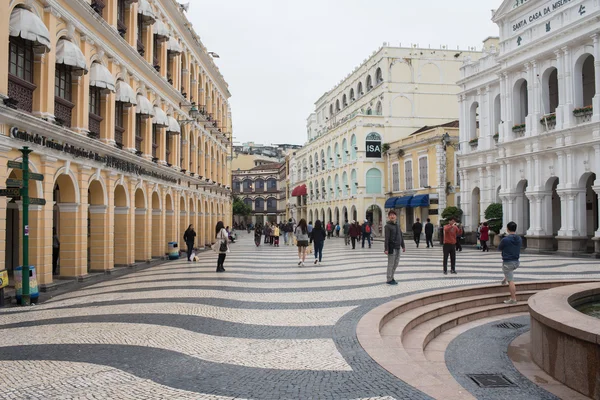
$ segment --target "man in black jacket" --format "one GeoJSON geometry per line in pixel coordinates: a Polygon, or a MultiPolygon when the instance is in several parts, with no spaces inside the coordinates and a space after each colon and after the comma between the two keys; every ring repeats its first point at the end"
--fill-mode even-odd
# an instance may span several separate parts
{"type": "Polygon", "coordinates": [[[422,234],[423,227],[421,223],[419,218],[417,218],[415,223],[413,224],[412,228],[414,240],[417,248],[419,247],[421,232],[422,234]]]}
{"type": "Polygon", "coordinates": [[[428,217],[425,227],[425,231],[427,248],[432,247],[433,247],[433,243],[432,239],[434,230],[434,227],[429,218],[428,217]]]}
{"type": "Polygon", "coordinates": [[[400,228],[396,222],[397,216],[395,211],[391,210],[388,214],[389,219],[385,227],[384,245],[385,253],[388,257],[387,278],[387,284],[392,285],[398,285],[394,278],[394,274],[398,266],[400,258],[400,247],[404,253],[405,251],[405,245],[402,233],[400,228]]]}

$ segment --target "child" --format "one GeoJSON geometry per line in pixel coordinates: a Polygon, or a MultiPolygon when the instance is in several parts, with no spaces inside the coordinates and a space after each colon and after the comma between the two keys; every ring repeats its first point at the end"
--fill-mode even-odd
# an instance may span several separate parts
{"type": "Polygon", "coordinates": [[[280,229],[277,225],[274,225],[273,232],[274,245],[275,247],[279,247],[279,243],[280,229]]]}
{"type": "Polygon", "coordinates": [[[503,266],[502,264],[503,272],[505,277],[501,284],[506,285],[508,282],[510,294],[510,299],[504,301],[505,304],[517,304],[516,293],[516,288],[513,278],[514,272],[519,266],[520,251],[522,240],[520,236],[516,235],[517,224],[513,222],[509,222],[507,225],[507,233],[509,234],[502,239],[498,247],[498,248],[502,253],[503,266]]]}

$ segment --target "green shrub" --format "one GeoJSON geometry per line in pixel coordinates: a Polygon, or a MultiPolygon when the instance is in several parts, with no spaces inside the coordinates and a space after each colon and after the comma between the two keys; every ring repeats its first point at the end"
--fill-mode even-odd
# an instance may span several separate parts
{"type": "Polygon", "coordinates": [[[450,206],[445,209],[444,210],[441,215],[442,219],[439,223],[443,226],[447,224],[449,219],[453,217],[458,221],[456,222],[460,222],[462,218],[463,212],[462,210],[454,206],[450,206]]]}
{"type": "Polygon", "coordinates": [[[498,234],[502,228],[503,213],[502,204],[498,203],[492,203],[486,208],[484,215],[489,224],[490,230],[498,234]]]}

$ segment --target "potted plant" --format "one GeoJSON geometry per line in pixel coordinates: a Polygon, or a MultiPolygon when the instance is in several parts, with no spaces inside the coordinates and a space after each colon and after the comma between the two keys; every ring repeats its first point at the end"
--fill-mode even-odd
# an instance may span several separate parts
{"type": "Polygon", "coordinates": [[[390,148],[390,144],[388,143],[384,143],[382,146],[382,151],[383,153],[387,153],[387,152],[390,148]]]}
{"type": "Polygon", "coordinates": [[[589,105],[591,106],[580,107],[582,108],[577,108],[573,110],[573,114],[576,116],[582,116],[589,115],[593,113],[593,106],[589,105]]]}
{"type": "Polygon", "coordinates": [[[473,147],[477,147],[479,138],[474,138],[470,140],[469,141],[469,145],[471,145],[473,147]]]}
{"type": "Polygon", "coordinates": [[[501,203],[491,203],[487,208],[484,213],[484,215],[489,225],[490,231],[490,243],[497,247],[500,241],[500,236],[499,234],[502,227],[503,211],[501,203]]]}
{"type": "Polygon", "coordinates": [[[513,132],[518,131],[524,130],[526,127],[526,125],[524,124],[517,124],[512,127],[513,132]]]}
{"type": "Polygon", "coordinates": [[[499,133],[495,133],[493,136],[494,141],[497,143],[499,139],[499,133]]]}
{"type": "Polygon", "coordinates": [[[552,122],[556,121],[556,114],[554,113],[543,116],[540,120],[540,123],[544,124],[547,122],[552,122]]]}

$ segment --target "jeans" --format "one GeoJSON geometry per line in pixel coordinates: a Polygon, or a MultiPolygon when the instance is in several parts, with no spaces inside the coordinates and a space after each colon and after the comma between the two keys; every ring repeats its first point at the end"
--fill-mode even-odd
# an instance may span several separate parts
{"type": "Polygon", "coordinates": [[[447,266],[448,256],[450,256],[451,262],[451,271],[455,271],[456,261],[456,245],[452,244],[448,244],[444,243],[443,248],[443,271],[447,273],[447,266]]]}
{"type": "Polygon", "coordinates": [[[387,281],[389,282],[393,280],[394,280],[394,275],[400,261],[401,249],[394,249],[392,254],[388,254],[387,277],[387,281]]]}
{"type": "Polygon", "coordinates": [[[224,269],[223,265],[226,257],[226,254],[224,253],[220,254],[219,253],[217,267],[217,271],[224,269]]]}
{"type": "Polygon", "coordinates": [[[284,232],[283,234],[285,246],[286,245],[288,244],[288,232],[284,232]]]}
{"type": "Polygon", "coordinates": [[[426,234],[426,241],[427,247],[433,247],[432,234],[426,234]]]}
{"type": "Polygon", "coordinates": [[[371,235],[369,234],[363,234],[362,239],[362,246],[364,249],[365,243],[365,238],[368,242],[369,248],[371,248],[371,235]]]}
{"type": "Polygon", "coordinates": [[[187,248],[187,260],[190,261],[191,261],[191,254],[193,250],[194,243],[192,242],[188,242],[187,244],[186,242],[187,248]]]}
{"type": "Polygon", "coordinates": [[[315,259],[321,262],[322,260],[323,253],[324,241],[314,241],[314,251],[315,259]]]}

